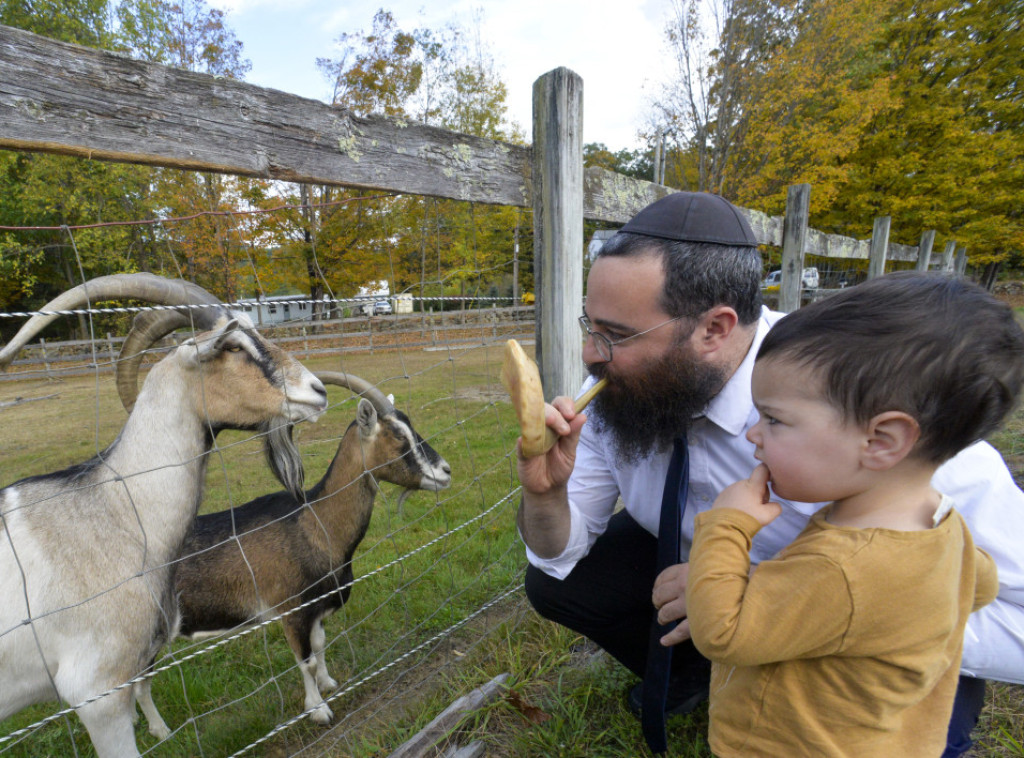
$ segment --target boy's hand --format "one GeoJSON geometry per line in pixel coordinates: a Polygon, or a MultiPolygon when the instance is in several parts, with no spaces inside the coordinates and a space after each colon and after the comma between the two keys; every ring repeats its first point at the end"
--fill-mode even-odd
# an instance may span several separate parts
{"type": "Polygon", "coordinates": [[[781,504],[769,500],[768,483],[770,479],[770,472],[766,465],[762,463],[755,468],[749,479],[738,481],[723,490],[713,504],[712,508],[731,508],[742,511],[754,517],[763,526],[770,524],[782,511],[781,504]]]}

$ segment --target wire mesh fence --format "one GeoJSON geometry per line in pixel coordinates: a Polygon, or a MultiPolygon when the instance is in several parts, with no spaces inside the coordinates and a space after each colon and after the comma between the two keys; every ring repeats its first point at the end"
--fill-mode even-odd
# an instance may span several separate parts
{"type": "MultiPolygon", "coordinates": [[[[321,520],[325,551],[357,541],[347,582],[336,559],[338,579],[329,592],[276,608],[267,607],[246,626],[204,639],[179,639],[159,650],[152,669],[100,687],[79,701],[31,705],[0,724],[0,753],[12,755],[91,755],[94,749],[77,714],[91,703],[132,693],[143,678],[151,678],[153,698],[171,733],[160,738],[147,733],[145,716],[134,730],[140,750],[151,755],[377,755],[384,745],[395,745],[417,717],[417,702],[443,679],[468,675],[480,649],[518,605],[524,558],[513,523],[518,500],[512,451],[518,428],[498,379],[504,340],[532,336],[532,310],[476,296],[450,296],[457,310],[430,310],[439,300],[419,299],[412,312],[377,315],[350,312],[366,298],[328,297],[316,320],[311,312],[263,325],[249,312],[255,329],[313,370],[354,373],[391,397],[425,441],[450,464],[452,480],[447,489],[409,492],[376,476],[381,463],[357,467],[357,482],[309,497],[273,520],[295,524],[304,512],[321,520]],[[304,699],[302,670],[282,631],[282,621],[333,595],[349,596],[341,609],[324,620],[326,668],[337,684],[320,689],[333,718],[328,726],[311,722],[323,710],[304,699]],[[362,518],[323,515],[328,508],[352,508],[348,494],[365,487],[371,490],[372,510],[362,518]]],[[[130,317],[158,308],[113,303],[93,303],[54,314],[86,328],[87,340],[48,340],[22,352],[0,382],[0,408],[6,429],[0,471],[4,487],[34,477],[57,483],[57,494],[10,497],[2,501],[5,524],[76,498],[65,481],[48,475],[88,461],[104,460],[115,447],[133,443],[123,437],[128,413],[121,407],[113,376],[130,317]]],[[[200,513],[232,512],[254,498],[282,489],[264,460],[265,431],[218,429],[204,458],[200,513]]],[[[357,415],[358,398],[348,390],[328,386],[328,408],[317,423],[296,423],[293,434],[309,483],[319,481],[344,446],[343,437],[357,415]]],[[[60,594],[67,599],[43,619],[24,606],[5,617],[0,639],[63,617],[70,609],[96,602],[120,588],[94,586],[84,576],[79,587],[60,594]]],[[[123,540],[160,542],[165,536],[142,528],[128,538],[112,529],[106,539],[76,546],[68,573],[83,571],[98,557],[115,563],[135,555],[121,550],[123,540]]],[[[122,617],[99,614],[89,630],[66,629],[86,647],[121,636],[149,634],[147,629],[126,629],[122,617]]],[[[20,557],[18,588],[5,581],[4,590],[28,595],[37,557],[11,531],[4,549],[20,557]]],[[[186,328],[155,346],[142,365],[156,366],[195,336],[186,328]]],[[[47,537],[74,544],[80,519],[102,519],[105,515],[67,507],[66,534],[47,537]]],[[[149,508],[143,480],[153,472],[145,468],[118,473],[136,493],[136,509],[149,508]]],[[[395,262],[384,251],[365,274],[368,281],[388,281],[395,262]]],[[[140,573],[156,581],[184,555],[146,569],[140,573]]],[[[245,530],[237,525],[230,537],[245,555],[245,530]]],[[[293,568],[284,556],[270,574],[286,575],[293,568]]],[[[38,655],[49,664],[52,653],[42,633],[38,655]]],[[[13,323],[44,312],[3,313],[13,323]]],[[[89,654],[65,659],[62,665],[88,665],[89,654]]],[[[485,271],[470,271],[471,290],[486,278],[485,271]]],[[[67,228],[68,248],[74,254],[78,230],[67,228]]],[[[146,384],[164,380],[150,367],[146,384]]],[[[310,298],[294,297],[290,302],[312,304],[310,298]]],[[[245,302],[229,301],[243,315],[245,302]]],[[[153,503],[163,502],[164,493],[153,493],[153,503]]]]}

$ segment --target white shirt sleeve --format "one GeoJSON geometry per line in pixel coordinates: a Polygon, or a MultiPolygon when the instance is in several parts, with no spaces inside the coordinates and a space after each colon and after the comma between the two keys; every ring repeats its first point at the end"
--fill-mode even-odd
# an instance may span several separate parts
{"type": "Polygon", "coordinates": [[[975,544],[991,555],[998,567],[999,593],[995,601],[969,616],[961,668],[965,675],[1024,684],[1024,494],[1016,485],[999,453],[987,443],[978,443],[966,449],[939,468],[933,479],[934,488],[952,497],[968,525],[975,544]]]}
{"type": "Polygon", "coordinates": [[[614,511],[619,495],[619,486],[614,474],[608,466],[601,441],[585,425],[577,449],[574,470],[568,485],[568,494],[571,524],[567,545],[560,555],[547,559],[539,557],[527,545],[526,550],[527,559],[534,566],[557,579],[564,579],[572,570],[577,562],[587,554],[599,535],[603,533],[614,511]]]}

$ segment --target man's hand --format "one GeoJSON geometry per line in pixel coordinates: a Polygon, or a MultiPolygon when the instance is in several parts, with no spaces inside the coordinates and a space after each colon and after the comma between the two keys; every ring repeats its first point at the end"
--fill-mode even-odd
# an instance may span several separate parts
{"type": "Polygon", "coordinates": [[[742,511],[754,517],[764,527],[780,515],[782,509],[780,504],[769,500],[768,483],[770,479],[769,467],[762,463],[755,468],[749,479],[738,481],[723,490],[713,504],[712,508],[731,508],[742,511]]]}
{"type": "Polygon", "coordinates": [[[571,531],[571,518],[567,493],[567,484],[574,467],[579,436],[586,417],[582,414],[576,415],[572,398],[558,396],[551,405],[545,404],[545,421],[559,436],[558,441],[546,454],[528,458],[522,455],[521,438],[517,443],[517,469],[523,492],[517,516],[517,523],[522,540],[541,558],[554,558],[565,549],[571,531]]]}
{"type": "Polygon", "coordinates": [[[686,619],[686,585],[688,573],[688,563],[682,563],[667,568],[659,574],[655,581],[652,593],[652,601],[658,612],[657,619],[659,624],[666,624],[675,620],[680,620],[679,624],[670,632],[662,637],[660,641],[663,646],[672,646],[690,638],[688,621],[686,619]]]}
{"type": "Polygon", "coordinates": [[[545,424],[559,435],[557,443],[544,455],[527,458],[523,456],[521,439],[517,441],[517,470],[524,492],[541,497],[564,488],[573,470],[577,445],[582,427],[586,420],[585,414],[576,415],[572,398],[561,396],[554,399],[551,404],[545,404],[545,424]]]}

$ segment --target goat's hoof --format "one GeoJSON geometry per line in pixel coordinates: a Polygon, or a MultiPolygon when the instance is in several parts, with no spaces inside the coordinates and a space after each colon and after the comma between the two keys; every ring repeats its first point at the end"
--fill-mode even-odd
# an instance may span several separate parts
{"type": "Polygon", "coordinates": [[[171,734],[171,730],[163,723],[151,724],[148,725],[148,730],[151,735],[161,741],[166,740],[171,734]]]}
{"type": "Polygon", "coordinates": [[[310,713],[310,719],[314,722],[323,725],[329,724],[333,718],[333,713],[327,703],[322,703],[310,713]]]}
{"type": "Polygon", "coordinates": [[[328,675],[322,679],[318,679],[317,684],[318,687],[321,692],[333,692],[339,687],[338,682],[328,675]]]}

